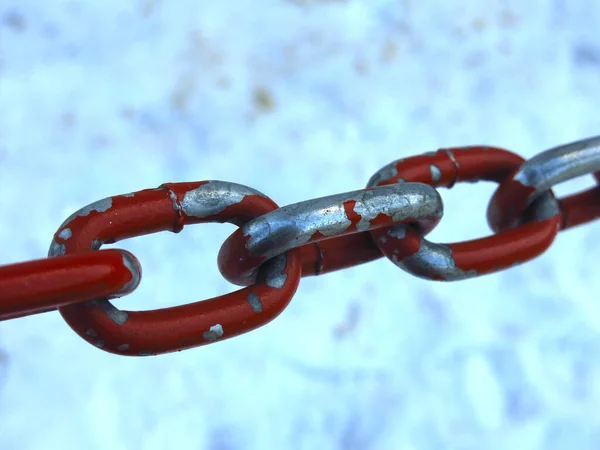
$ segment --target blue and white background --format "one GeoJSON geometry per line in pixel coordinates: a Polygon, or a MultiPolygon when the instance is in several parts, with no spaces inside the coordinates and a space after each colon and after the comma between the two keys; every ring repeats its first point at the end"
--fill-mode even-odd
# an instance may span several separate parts
{"type": "MultiPolygon", "coordinates": [[[[55,229],[70,213],[100,198],[158,186],[164,182],[218,179],[249,185],[272,197],[280,205],[362,188],[376,170],[395,159],[451,146],[483,144],[503,146],[527,158],[547,148],[600,133],[600,2],[580,0],[327,1],[323,0],[199,1],[83,1],[1,0],[0,15],[0,265],[46,256],[55,229]]],[[[551,449],[600,449],[600,223],[562,232],[550,250],[533,262],[479,279],[444,284],[412,278],[384,259],[344,271],[304,280],[288,309],[270,325],[238,338],[173,355],[128,359],[99,351],[76,336],[56,312],[0,324],[0,449],[120,450],[189,449],[225,450],[302,449],[316,450],[551,449]]],[[[235,226],[212,224],[117,243],[137,255],[144,270],[138,291],[116,302],[122,309],[151,309],[196,301],[237,289],[222,279],[215,264],[218,248],[235,226]]],[[[430,239],[447,243],[490,234],[484,214],[495,185],[483,182],[442,191],[446,214],[430,239]]],[[[569,194],[593,184],[590,177],[556,187],[557,196],[569,194]]]]}

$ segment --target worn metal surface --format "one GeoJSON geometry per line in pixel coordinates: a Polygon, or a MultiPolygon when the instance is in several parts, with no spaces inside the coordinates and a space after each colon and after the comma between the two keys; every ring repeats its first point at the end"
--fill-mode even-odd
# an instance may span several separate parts
{"type": "MultiPolygon", "coordinates": [[[[399,267],[414,275],[427,279],[449,281],[462,280],[509,268],[536,257],[548,249],[558,233],[561,216],[557,201],[549,194],[534,206],[530,221],[515,229],[506,230],[491,236],[457,243],[443,244],[432,243],[407,225],[399,225],[391,229],[371,231],[374,241],[383,254],[399,267]]],[[[494,181],[502,183],[525,162],[516,154],[499,148],[474,146],[470,147],[442,149],[436,152],[399,160],[385,166],[370,179],[368,187],[387,185],[391,183],[420,182],[436,187],[453,187],[456,182],[494,181]]]]}
{"type": "MultiPolygon", "coordinates": [[[[60,305],[59,311],[68,324],[85,340],[103,350],[121,355],[148,356],[180,351],[236,336],[264,325],[279,315],[288,304],[297,289],[301,274],[301,261],[299,252],[289,252],[272,259],[261,267],[261,273],[251,286],[229,294],[172,308],[138,311],[126,311],[116,308],[107,297],[98,297],[79,304],[60,305]]],[[[128,196],[115,196],[85,207],[65,221],[55,234],[48,256],[56,256],[57,243],[64,248],[64,255],[75,254],[98,248],[105,243],[115,243],[128,238],[164,231],[180,232],[185,225],[214,222],[227,222],[240,224],[278,208],[273,201],[259,192],[242,185],[219,181],[166,183],[158,188],[135,192],[128,196]],[[69,229],[68,238],[64,232],[69,229]]]]}
{"type": "MultiPolygon", "coordinates": [[[[315,244],[323,256],[319,263],[323,268],[327,263],[326,256],[318,244],[323,241],[339,239],[350,234],[367,232],[371,230],[409,222],[422,234],[426,234],[434,228],[442,217],[443,209],[441,198],[435,189],[421,183],[405,183],[401,185],[385,186],[325,197],[285,206],[248,222],[226,240],[219,253],[219,267],[222,274],[230,282],[244,286],[254,282],[261,264],[274,257],[294,248],[315,244]]],[[[362,249],[348,246],[344,252],[351,258],[355,257],[352,253],[362,254],[362,249]]],[[[319,274],[326,273],[320,269],[319,274]]]]}
{"type": "MultiPolygon", "coordinates": [[[[523,214],[527,209],[531,216],[533,210],[539,210],[542,204],[548,200],[548,190],[558,184],[586,175],[598,175],[600,170],[600,137],[592,137],[546,150],[527,161],[508,179],[498,187],[488,207],[488,220],[493,230],[497,231],[517,226],[523,219],[523,214]]],[[[561,220],[561,228],[564,229],[585,223],[600,217],[600,187],[596,186],[585,191],[560,200],[561,220]]]]}
{"type": "MultiPolygon", "coordinates": [[[[45,257],[49,238],[68,214],[95,200],[172,180],[225,179],[256,187],[282,205],[357,189],[383,164],[443,146],[494,144],[528,158],[555,144],[598,134],[600,4],[594,1],[489,2],[453,0],[441,2],[394,1],[348,2],[301,1],[229,2],[51,2],[7,0],[0,7],[0,264],[45,257]]],[[[544,256],[514,269],[456,283],[432,283],[408,276],[384,260],[304,281],[293,301],[278,319],[253,333],[198,349],[154,358],[119,358],[88,346],[53,312],[0,324],[2,447],[21,449],[160,449],[176,447],[217,450],[288,448],[309,449],[597,449],[598,433],[600,326],[597,222],[559,235],[544,256]]],[[[231,292],[214,263],[218,250],[235,226],[210,224],[120,242],[143,264],[143,280],[135,293],[114,303],[121,309],[140,310],[174,306],[231,292]]],[[[442,193],[446,216],[428,238],[437,242],[460,241],[489,233],[482,209],[497,188],[493,183],[459,184],[442,193]]],[[[558,198],[592,183],[590,177],[555,187],[558,198]]],[[[312,271],[319,271],[317,251],[303,248],[313,258],[312,271]]]]}

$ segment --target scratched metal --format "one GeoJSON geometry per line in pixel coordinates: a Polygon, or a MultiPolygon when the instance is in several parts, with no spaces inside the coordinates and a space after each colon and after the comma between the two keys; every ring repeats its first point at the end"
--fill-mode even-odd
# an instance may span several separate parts
{"type": "Polygon", "coordinates": [[[528,207],[542,194],[558,184],[584,175],[600,171],[600,136],[581,140],[568,144],[552,148],[541,153],[526,161],[513,176],[513,179],[528,187],[532,187],[536,190],[530,195],[527,201],[528,207]]]}
{"type": "Polygon", "coordinates": [[[430,230],[432,218],[440,218],[444,210],[439,194],[430,186],[419,183],[403,183],[329,196],[286,206],[264,215],[248,223],[242,228],[244,235],[248,237],[247,248],[250,254],[270,258],[307,243],[317,232],[330,238],[343,233],[354,225],[357,231],[365,231],[371,228],[371,221],[381,214],[388,215],[395,224],[413,218],[416,226],[425,233],[430,230]],[[361,219],[355,223],[348,217],[345,205],[349,202],[354,202],[353,210],[361,219]]]}
{"type": "MultiPolygon", "coordinates": [[[[338,2],[303,0],[224,1],[57,2],[6,0],[0,2],[1,79],[0,126],[0,263],[40,258],[62,219],[90,199],[156,186],[163,182],[221,178],[255,187],[282,205],[362,187],[375,170],[390,161],[446,146],[484,144],[503,146],[528,158],[544,146],[598,134],[598,100],[600,96],[600,1],[487,2],[479,0],[338,2]]],[[[384,260],[304,281],[284,315],[255,333],[195,350],[149,359],[123,358],[93,349],[72,333],[56,312],[2,323],[0,342],[0,410],[3,414],[1,448],[62,450],[89,449],[336,450],[459,449],[598,450],[599,434],[600,320],[597,223],[561,234],[545,256],[506,272],[447,285],[410,277],[384,260]]],[[[134,294],[114,303],[125,310],[157,309],[230,291],[214,264],[219,248],[235,227],[214,225],[121,242],[141,261],[146,279],[134,294]]],[[[483,209],[496,187],[485,183],[444,191],[445,217],[431,238],[446,241],[489,233],[483,209]]]]}

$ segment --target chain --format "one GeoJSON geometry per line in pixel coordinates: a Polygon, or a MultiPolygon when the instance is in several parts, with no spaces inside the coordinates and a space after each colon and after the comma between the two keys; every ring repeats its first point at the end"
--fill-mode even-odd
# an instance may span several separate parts
{"type": "Polygon", "coordinates": [[[558,232],[600,218],[600,185],[563,199],[556,199],[552,191],[553,185],[590,173],[600,182],[600,136],[549,149],[529,160],[501,148],[478,146],[441,149],[435,152],[394,161],[380,169],[362,190],[320,198],[282,207],[260,192],[246,186],[220,181],[169,183],[156,188],[102,199],[77,211],[58,228],[51,243],[48,258],[0,267],[0,321],[56,310],[80,337],[99,348],[118,355],[147,356],[183,350],[227,339],[261,327],[277,317],[289,304],[303,276],[319,275],[372,261],[384,256],[406,272],[425,279],[441,281],[461,280],[499,271],[536,258],[550,247],[558,232]],[[109,301],[133,292],[141,281],[141,266],[133,254],[121,249],[100,250],[102,245],[161,231],[180,232],[185,225],[211,222],[232,223],[239,227],[224,243],[218,254],[218,269],[228,281],[244,287],[236,292],[182,306],[148,311],[122,311],[109,301]],[[460,243],[438,244],[425,239],[443,217],[443,202],[436,188],[482,180],[499,183],[486,214],[494,235],[460,243]]]}

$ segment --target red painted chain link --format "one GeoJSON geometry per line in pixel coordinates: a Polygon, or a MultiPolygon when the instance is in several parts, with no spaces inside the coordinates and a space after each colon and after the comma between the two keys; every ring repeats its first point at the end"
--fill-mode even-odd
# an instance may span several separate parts
{"type": "Polygon", "coordinates": [[[414,275],[433,280],[457,280],[494,272],[534,258],[546,250],[559,231],[600,218],[600,186],[557,201],[550,189],[556,184],[590,172],[600,184],[600,136],[548,150],[527,161],[515,154],[497,147],[448,148],[390,163],[372,177],[366,189],[279,208],[271,199],[253,189],[241,185],[217,181],[164,184],[158,188],[107,198],[79,210],[59,227],[50,246],[49,258],[0,267],[0,321],[58,309],[65,320],[83,339],[101,349],[121,355],[146,356],[182,350],[230,338],[260,327],[277,317],[289,303],[298,286],[301,276],[317,275],[371,261],[384,256],[414,275]],[[134,312],[118,310],[109,300],[131,293],[140,283],[141,269],[138,260],[130,253],[119,249],[99,250],[102,245],[161,231],[180,232],[185,225],[210,222],[229,222],[241,227],[226,240],[219,253],[219,269],[228,280],[248,287],[226,295],[176,307],[134,312]],[[441,221],[443,206],[435,187],[451,187],[457,182],[493,181],[500,184],[488,207],[488,220],[496,235],[455,244],[434,244],[423,238],[441,221]]]}
{"type": "MultiPolygon", "coordinates": [[[[253,285],[232,293],[187,305],[150,311],[120,311],[105,298],[99,298],[90,302],[58,308],[64,319],[83,339],[104,350],[123,355],[153,355],[181,350],[236,336],[268,323],[283,311],[296,291],[301,273],[301,262],[298,252],[289,252],[262,269],[262,279],[253,285]]],[[[241,225],[247,221],[277,208],[274,202],[260,193],[240,185],[215,181],[211,182],[173,183],[123,196],[115,196],[93,204],[68,219],[57,231],[52,248],[63,246],[67,254],[85,252],[97,248],[104,243],[112,243],[131,237],[163,231],[180,232],[184,225],[213,222],[228,222],[241,225]],[[66,229],[70,230],[68,240],[60,236],[66,229]]]]}
{"type": "MultiPolygon", "coordinates": [[[[233,284],[245,285],[253,283],[259,267],[272,257],[294,248],[314,243],[318,247],[322,242],[335,241],[349,234],[360,233],[400,223],[411,223],[420,229],[422,234],[426,234],[436,226],[442,215],[442,203],[439,194],[432,188],[419,183],[406,183],[368,189],[316,199],[287,206],[264,215],[246,224],[231,235],[224,243],[219,254],[218,262],[222,275],[233,284]]],[[[331,254],[319,251],[319,263],[324,265],[331,254]]],[[[329,263],[327,269],[331,271],[337,269],[334,264],[329,263]]],[[[324,273],[323,267],[316,268],[320,274],[324,273]]]]}
{"type": "Polygon", "coordinates": [[[0,267],[0,290],[1,294],[0,311],[0,321],[55,310],[59,307],[103,297],[112,298],[125,295],[133,291],[139,284],[141,271],[138,260],[126,250],[105,250],[38,260],[0,267]]]}
{"type": "MultiPolygon", "coordinates": [[[[534,258],[546,250],[552,243],[558,231],[560,215],[557,207],[548,217],[544,214],[547,210],[539,210],[535,220],[517,228],[504,231],[489,237],[454,244],[432,244],[408,226],[374,230],[371,234],[382,253],[400,267],[419,277],[435,280],[458,280],[494,272],[534,258]]],[[[408,181],[426,183],[436,187],[451,187],[457,182],[494,181],[500,183],[523,164],[524,159],[511,152],[496,147],[465,147],[459,148],[442,149],[437,152],[396,161],[380,170],[369,182],[369,186],[378,186],[408,181]]]]}

